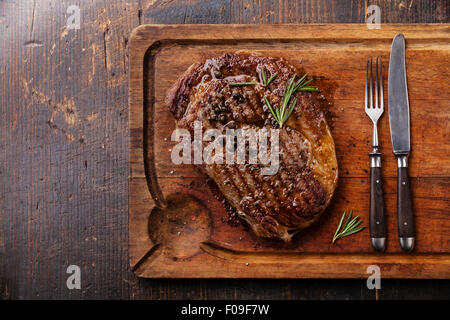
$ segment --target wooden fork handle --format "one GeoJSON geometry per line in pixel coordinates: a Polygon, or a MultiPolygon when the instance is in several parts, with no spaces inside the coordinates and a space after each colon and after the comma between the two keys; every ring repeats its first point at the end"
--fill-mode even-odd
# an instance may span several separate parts
{"type": "Polygon", "coordinates": [[[385,250],[386,236],[385,209],[384,203],[381,162],[381,153],[377,152],[373,152],[369,154],[371,159],[370,178],[370,235],[373,248],[379,252],[385,250]]]}

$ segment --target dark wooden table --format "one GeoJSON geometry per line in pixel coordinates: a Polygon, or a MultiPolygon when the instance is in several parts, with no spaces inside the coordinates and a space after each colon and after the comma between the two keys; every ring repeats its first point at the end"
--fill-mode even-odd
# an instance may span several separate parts
{"type": "MultiPolygon", "coordinates": [[[[74,299],[83,298],[180,299],[369,299],[414,298],[437,299],[450,297],[450,281],[430,281],[382,280],[382,290],[368,290],[364,280],[145,280],[134,277],[128,265],[128,79],[128,38],[132,29],[140,24],[228,23],[364,23],[367,1],[330,0],[326,1],[232,1],[228,0],[210,1],[140,1],[0,0],[0,206],[0,298],[74,299]],[[81,269],[81,290],[68,290],[66,286],[66,267],[77,264],[81,269]],[[80,30],[67,29],[68,7],[75,4],[80,8],[80,30]]],[[[381,7],[381,23],[448,23],[450,19],[450,4],[448,0],[434,1],[405,0],[401,1],[370,1],[381,7]]]]}

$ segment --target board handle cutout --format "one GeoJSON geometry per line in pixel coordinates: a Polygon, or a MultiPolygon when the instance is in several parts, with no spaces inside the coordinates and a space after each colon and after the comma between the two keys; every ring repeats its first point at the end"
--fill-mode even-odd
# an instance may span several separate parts
{"type": "Polygon", "coordinates": [[[155,102],[154,87],[155,76],[153,68],[148,67],[153,64],[155,55],[155,49],[152,45],[148,49],[144,57],[143,78],[143,94],[144,98],[143,103],[143,152],[145,175],[148,189],[157,207],[162,208],[167,208],[167,202],[159,185],[156,172],[154,148],[154,121],[153,123],[155,109],[154,102],[155,102]]]}

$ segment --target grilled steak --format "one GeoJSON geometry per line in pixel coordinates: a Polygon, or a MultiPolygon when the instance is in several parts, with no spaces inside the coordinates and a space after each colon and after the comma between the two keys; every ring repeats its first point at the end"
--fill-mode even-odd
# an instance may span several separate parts
{"type": "MultiPolygon", "coordinates": [[[[337,183],[338,171],[333,138],[321,109],[318,93],[299,91],[293,94],[297,101],[296,106],[287,121],[279,131],[279,143],[280,159],[278,172],[273,175],[261,175],[262,165],[240,164],[205,164],[199,165],[216,183],[227,200],[236,210],[239,216],[249,225],[256,235],[262,237],[280,239],[289,243],[293,235],[316,221],[330,202],[337,183]]],[[[222,130],[226,128],[265,128],[269,130],[277,126],[273,116],[265,103],[264,97],[268,98],[273,106],[281,103],[287,83],[295,74],[302,75],[291,65],[283,59],[259,56],[246,53],[234,53],[214,58],[193,65],[183,74],[169,91],[166,102],[176,119],[177,127],[186,129],[193,133],[195,120],[201,121],[203,130],[211,128],[222,130]],[[262,67],[267,79],[277,73],[273,81],[267,86],[263,85],[262,67]],[[233,86],[229,85],[244,82],[258,83],[253,85],[233,86]]],[[[203,147],[211,143],[206,141],[203,147]]]]}

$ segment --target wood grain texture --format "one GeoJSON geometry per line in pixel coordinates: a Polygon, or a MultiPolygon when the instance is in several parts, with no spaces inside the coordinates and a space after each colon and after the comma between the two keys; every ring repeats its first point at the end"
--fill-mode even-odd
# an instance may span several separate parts
{"type": "MultiPolygon", "coordinates": [[[[327,0],[323,1],[160,1],[148,0],[117,2],[99,0],[79,2],[82,14],[80,31],[65,30],[67,8],[73,1],[22,1],[2,0],[0,4],[0,124],[1,130],[0,151],[0,205],[0,298],[61,298],[74,299],[78,298],[219,299],[286,298],[375,299],[375,292],[367,289],[363,280],[150,280],[136,279],[128,266],[128,137],[128,38],[133,27],[147,23],[364,23],[366,1],[327,0]],[[65,285],[66,275],[65,270],[70,263],[82,266],[82,290],[68,290],[65,285]],[[66,124],[62,105],[70,104],[73,99],[77,111],[75,125],[66,124]],[[56,106],[54,125],[48,123],[56,106]]],[[[382,8],[382,23],[445,23],[450,21],[448,1],[373,1],[382,8]]],[[[417,281],[383,280],[379,296],[385,299],[430,298],[448,298],[450,282],[425,280],[417,281]]]]}
{"type": "MultiPolygon", "coordinates": [[[[450,50],[446,43],[449,37],[450,26],[419,25],[404,27],[389,25],[378,31],[368,31],[365,25],[270,26],[232,25],[176,25],[170,26],[146,25],[135,29],[130,40],[130,126],[131,132],[130,159],[131,172],[130,185],[130,263],[136,274],[145,277],[234,277],[331,278],[366,277],[365,267],[370,263],[383,265],[384,278],[450,278],[450,221],[447,191],[450,181],[450,162],[445,160],[449,115],[450,91],[441,86],[450,70],[444,63],[450,59],[450,50]],[[339,185],[332,204],[317,225],[301,233],[291,245],[256,238],[252,233],[223,222],[226,212],[221,203],[204,183],[205,177],[190,165],[177,166],[171,162],[171,151],[176,143],[169,141],[176,123],[163,101],[170,86],[192,63],[235,50],[249,50],[269,56],[281,56],[309,72],[322,78],[321,83],[345,94],[336,94],[330,110],[335,116],[333,132],[341,172],[339,185]],[[397,242],[395,211],[395,176],[386,175],[386,193],[388,220],[388,246],[385,255],[375,254],[371,246],[367,229],[334,245],[329,242],[343,211],[353,209],[355,215],[360,215],[365,222],[369,222],[369,183],[368,178],[371,123],[363,111],[364,66],[369,56],[382,56],[387,63],[392,37],[398,32],[402,32],[408,40],[408,80],[410,84],[412,137],[423,137],[422,128],[436,118],[442,118],[443,128],[428,136],[431,141],[413,145],[414,157],[409,163],[415,179],[413,191],[418,234],[416,250],[413,255],[402,255],[397,242]],[[204,212],[194,214],[198,207],[188,198],[184,199],[186,214],[179,214],[178,203],[168,203],[164,210],[162,199],[176,195],[182,203],[184,194],[190,194],[200,202],[204,212]],[[165,235],[156,239],[152,236],[155,223],[165,230],[165,235]],[[151,218],[159,212],[170,219],[163,223],[151,218]],[[207,230],[200,225],[204,219],[211,219],[211,226],[207,230]],[[425,94],[435,87],[441,88],[433,95],[425,94]],[[419,115],[422,105],[427,105],[427,113],[419,115]],[[146,183],[152,195],[144,196],[146,183]],[[428,74],[427,81],[423,80],[423,74],[428,74]],[[252,264],[246,269],[245,262],[252,264]]],[[[380,123],[380,144],[385,149],[390,148],[388,127],[380,123]]],[[[395,171],[396,159],[388,154],[385,160],[386,172],[395,171]]]]}

